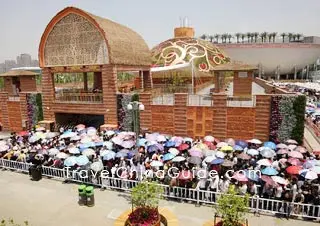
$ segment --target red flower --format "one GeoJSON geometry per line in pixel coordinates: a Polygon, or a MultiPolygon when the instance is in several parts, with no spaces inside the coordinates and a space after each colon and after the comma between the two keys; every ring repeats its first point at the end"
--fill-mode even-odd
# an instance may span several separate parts
{"type": "Polygon", "coordinates": [[[199,65],[200,69],[204,70],[207,69],[207,64],[206,63],[202,63],[200,64],[199,65]]]}

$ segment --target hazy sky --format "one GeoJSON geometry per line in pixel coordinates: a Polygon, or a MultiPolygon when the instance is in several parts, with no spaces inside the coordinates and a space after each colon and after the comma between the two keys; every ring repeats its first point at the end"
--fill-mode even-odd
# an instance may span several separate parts
{"type": "Polygon", "coordinates": [[[295,32],[307,35],[320,35],[320,0],[205,0],[0,0],[0,62],[6,59],[14,59],[21,53],[30,53],[33,58],[37,58],[38,45],[43,31],[48,23],[55,14],[67,6],[75,6],[92,13],[115,21],[131,28],[141,34],[150,47],[167,39],[173,37],[173,28],[179,25],[179,17],[187,16],[196,32],[196,36],[203,34],[246,32],[295,32]]]}

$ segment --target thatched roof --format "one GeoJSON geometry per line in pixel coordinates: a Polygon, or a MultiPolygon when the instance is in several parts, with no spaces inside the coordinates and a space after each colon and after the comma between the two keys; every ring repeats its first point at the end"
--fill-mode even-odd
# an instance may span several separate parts
{"type": "Polygon", "coordinates": [[[218,65],[213,68],[213,71],[249,71],[258,70],[258,67],[256,66],[246,64],[241,62],[233,61],[225,64],[219,65],[218,65]]]}
{"type": "Polygon", "coordinates": [[[44,60],[44,54],[45,44],[50,33],[56,24],[62,19],[70,14],[75,14],[79,15],[83,17],[93,24],[101,33],[104,37],[108,48],[108,52],[109,62],[112,64],[130,65],[143,66],[147,66],[151,65],[151,60],[150,58],[151,54],[149,48],[146,43],[140,35],[134,31],[127,27],[112,21],[92,14],[78,8],[72,7],[67,7],[58,13],[50,22],[47,26],[42,36],[39,49],[39,54],[40,66],[42,67],[46,66],[44,60]]]}
{"type": "Polygon", "coordinates": [[[12,70],[5,73],[1,74],[0,73],[0,77],[5,77],[20,76],[34,76],[39,74],[34,72],[23,70],[12,70]]]}

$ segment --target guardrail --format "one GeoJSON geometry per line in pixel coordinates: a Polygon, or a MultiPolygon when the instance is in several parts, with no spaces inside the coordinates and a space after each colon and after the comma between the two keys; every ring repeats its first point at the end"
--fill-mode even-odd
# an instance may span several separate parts
{"type": "MultiPolygon", "coordinates": [[[[320,205],[297,203],[262,198],[258,196],[252,196],[249,200],[249,210],[255,213],[285,214],[290,213],[290,216],[300,217],[310,219],[320,219],[320,205]]],[[[101,178],[103,177],[94,178],[88,174],[88,177],[81,177],[80,172],[68,171],[65,169],[53,168],[55,167],[42,166],[42,174],[47,177],[94,185],[102,188],[115,189],[127,192],[130,192],[132,188],[136,186],[141,181],[129,180],[120,178],[108,177],[101,178]]],[[[163,196],[168,199],[181,200],[187,201],[198,204],[207,204],[216,205],[219,198],[223,193],[209,191],[207,190],[202,190],[159,184],[164,190],[163,196]]],[[[18,172],[28,172],[29,168],[32,165],[29,163],[19,162],[2,159],[0,159],[0,168],[17,171],[18,172]]]]}
{"type": "Polygon", "coordinates": [[[175,101],[175,99],[174,94],[164,94],[160,95],[154,96],[152,98],[152,105],[174,105],[175,101]]]}
{"type": "Polygon", "coordinates": [[[245,97],[229,96],[227,98],[227,106],[230,107],[255,107],[256,105],[256,96],[245,97]]]}
{"type": "Polygon", "coordinates": [[[73,92],[75,93],[69,92],[64,93],[60,92],[55,94],[55,100],[61,102],[72,102],[81,103],[86,102],[90,103],[93,102],[102,103],[103,99],[102,97],[102,93],[81,93],[73,92]]]}
{"type": "Polygon", "coordinates": [[[190,106],[213,106],[213,100],[211,95],[201,95],[193,94],[189,94],[188,97],[188,101],[187,105],[190,106]]]}

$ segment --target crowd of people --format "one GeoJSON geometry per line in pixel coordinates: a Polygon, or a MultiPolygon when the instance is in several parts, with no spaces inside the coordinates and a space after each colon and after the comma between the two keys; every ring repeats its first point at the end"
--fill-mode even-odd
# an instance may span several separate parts
{"type": "Polygon", "coordinates": [[[135,180],[149,180],[174,186],[219,192],[226,192],[231,184],[235,184],[240,194],[249,194],[262,197],[318,205],[320,204],[320,188],[319,184],[320,164],[320,153],[313,153],[300,146],[293,140],[288,140],[283,143],[277,144],[270,141],[263,143],[256,139],[246,141],[230,139],[221,141],[211,136],[206,136],[203,140],[178,137],[169,137],[156,133],[140,135],[137,141],[133,132],[108,131],[98,132],[95,128],[78,125],[73,131],[45,132],[43,127],[32,131],[26,131],[15,134],[6,141],[0,141],[0,157],[9,160],[43,165],[58,168],[70,167],[70,170],[92,170],[96,172],[107,171],[111,177],[116,178],[135,180]],[[217,172],[214,176],[210,175],[211,170],[217,172]]]}

